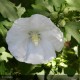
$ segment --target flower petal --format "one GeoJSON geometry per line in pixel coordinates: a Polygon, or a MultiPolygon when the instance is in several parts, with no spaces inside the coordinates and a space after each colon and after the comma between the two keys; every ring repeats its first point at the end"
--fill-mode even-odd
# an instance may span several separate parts
{"type": "Polygon", "coordinates": [[[54,25],[50,19],[51,18],[48,18],[44,16],[39,14],[34,14],[36,15],[32,15],[30,18],[30,21],[32,29],[32,30],[36,31],[34,30],[39,31],[52,30],[53,29],[53,25],[55,27],[54,25]]]}
{"type": "Polygon", "coordinates": [[[53,46],[50,42],[45,39],[43,40],[42,41],[41,46],[42,44],[42,48],[44,51],[44,60],[49,61],[53,58],[57,57],[56,56],[56,54],[53,46]]]}
{"type": "Polygon", "coordinates": [[[44,59],[43,55],[41,54],[45,54],[44,53],[40,45],[39,46],[35,46],[29,39],[29,42],[27,52],[25,56],[27,57],[25,58],[24,62],[29,63],[36,64],[43,63],[44,59]],[[28,54],[28,55],[27,56],[27,54],[28,54]]]}
{"type": "Polygon", "coordinates": [[[41,34],[42,38],[42,39],[46,39],[47,40],[51,43],[52,43],[53,46],[55,50],[59,52],[60,50],[61,52],[61,48],[62,49],[64,45],[63,34],[60,30],[60,29],[56,27],[57,28],[47,31],[45,31],[41,33],[42,35],[41,34]]]}
{"type": "Polygon", "coordinates": [[[23,60],[26,53],[25,47],[26,48],[25,44],[26,46],[29,40],[29,37],[27,33],[22,29],[18,27],[13,26],[8,32],[7,34],[6,41],[8,44],[8,48],[9,50],[16,59],[18,59],[19,56],[21,62],[22,60],[23,62],[22,58],[23,58],[23,60]]]}
{"type": "Polygon", "coordinates": [[[24,30],[27,30],[27,32],[32,31],[38,31],[51,30],[53,29],[53,26],[56,27],[49,18],[46,17],[42,15],[39,14],[35,14],[33,15],[29,18],[20,18],[15,21],[13,26],[17,26],[16,27],[18,26],[22,28],[22,26],[24,30]]]}
{"type": "Polygon", "coordinates": [[[28,47],[28,54],[31,54],[29,55],[25,55],[28,56],[28,60],[27,57],[24,62],[28,63],[37,64],[46,63],[51,60],[51,59],[56,57],[56,54],[52,46],[49,42],[43,41],[42,40],[41,44],[40,44],[37,46],[33,45],[35,44],[30,43],[28,47]]]}

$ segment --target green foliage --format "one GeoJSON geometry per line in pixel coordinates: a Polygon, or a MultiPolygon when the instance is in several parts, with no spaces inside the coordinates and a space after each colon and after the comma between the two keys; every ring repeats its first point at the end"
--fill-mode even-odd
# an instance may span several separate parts
{"type": "Polygon", "coordinates": [[[18,7],[17,5],[17,12],[19,17],[23,16],[21,15],[24,14],[25,10],[26,11],[24,7],[21,7],[21,3],[18,7]]]}
{"type": "Polygon", "coordinates": [[[80,31],[79,33],[80,27],[80,22],[70,22],[66,24],[65,27],[67,40],[70,41],[71,40],[71,36],[75,38],[80,45],[80,31]]]}
{"type": "Polygon", "coordinates": [[[21,62],[19,62],[17,67],[17,71],[18,69],[20,74],[21,73],[23,75],[28,75],[29,74],[30,75],[32,70],[35,68],[35,65],[23,63],[21,62]]]}
{"type": "Polygon", "coordinates": [[[8,62],[8,58],[12,58],[13,57],[10,53],[6,52],[4,47],[1,47],[0,50],[0,61],[4,61],[3,60],[7,62],[8,62]]]}
{"type": "MultiPolygon", "coordinates": [[[[0,0],[0,75],[31,75],[29,74],[34,75],[34,74],[39,75],[44,74],[45,79],[47,78],[48,74],[54,75],[57,74],[67,74],[69,76],[74,76],[76,74],[80,74],[80,68],[79,70],[80,64],[79,65],[80,61],[80,1],[78,0],[74,1],[76,0],[21,0],[0,0]],[[8,48],[5,39],[7,32],[11,27],[14,20],[16,20],[18,18],[30,16],[33,14],[42,14],[50,18],[58,27],[59,28],[63,31],[64,37],[64,47],[62,51],[56,54],[57,55],[56,59],[55,59],[50,62],[46,64],[36,65],[27,64],[22,62],[19,62],[13,58],[13,57],[8,50],[8,48]],[[12,3],[13,2],[15,3],[12,3]],[[22,7],[23,6],[25,7],[22,7]]],[[[33,78],[33,77],[34,76],[30,77],[33,78]]],[[[51,80],[50,78],[49,80],[51,80]]]]}
{"type": "Polygon", "coordinates": [[[0,23],[0,34],[3,36],[5,36],[7,32],[6,28],[4,27],[2,23],[0,23]]]}
{"type": "Polygon", "coordinates": [[[69,76],[73,76],[76,72],[76,70],[72,68],[69,67],[64,69],[64,73],[68,75],[69,76]]]}
{"type": "Polygon", "coordinates": [[[0,1],[0,13],[4,16],[2,17],[7,18],[11,21],[13,21],[20,17],[21,17],[21,15],[25,12],[25,8],[24,7],[20,7],[22,6],[20,5],[16,7],[13,3],[8,0],[3,0],[5,1],[1,0],[0,1]]]}
{"type": "Polygon", "coordinates": [[[33,70],[32,68],[32,71],[29,73],[40,73],[43,69],[43,67],[41,66],[36,66],[36,68],[35,66],[33,70]]]}
{"type": "Polygon", "coordinates": [[[68,4],[66,8],[68,11],[80,11],[80,1],[78,0],[74,1],[76,0],[66,0],[67,4],[68,4]]]}
{"type": "Polygon", "coordinates": [[[9,53],[5,51],[7,50],[3,47],[0,47],[0,75],[11,75],[12,72],[11,69],[7,69],[6,63],[8,63],[9,59],[9,58],[13,58],[13,56],[9,53]]]}
{"type": "Polygon", "coordinates": [[[5,20],[1,22],[3,26],[6,30],[10,30],[8,29],[11,28],[12,24],[13,23],[6,20],[5,20]]]}
{"type": "Polygon", "coordinates": [[[5,50],[5,48],[3,47],[0,48],[0,53],[4,52],[5,50]]]}
{"type": "Polygon", "coordinates": [[[6,68],[5,67],[4,62],[0,62],[0,75],[5,75],[6,68]]]}
{"type": "Polygon", "coordinates": [[[47,10],[51,13],[52,13],[56,11],[60,11],[61,6],[64,2],[66,0],[44,0],[46,1],[43,0],[39,1],[41,0],[36,0],[35,3],[37,4],[33,5],[32,5],[34,9],[36,9],[47,10]]]}
{"type": "Polygon", "coordinates": [[[66,1],[64,0],[49,0],[47,1],[51,4],[49,5],[53,5],[51,6],[54,7],[54,10],[59,11],[60,11],[62,4],[66,1]]]}
{"type": "Polygon", "coordinates": [[[7,18],[11,21],[13,21],[18,18],[18,16],[16,12],[15,5],[8,0],[3,0],[5,1],[1,0],[0,1],[0,13],[4,16],[2,17],[7,18]]]}

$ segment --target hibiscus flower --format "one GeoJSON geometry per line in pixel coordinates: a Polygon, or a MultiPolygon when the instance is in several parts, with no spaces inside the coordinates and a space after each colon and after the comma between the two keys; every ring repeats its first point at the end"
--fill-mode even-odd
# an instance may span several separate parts
{"type": "Polygon", "coordinates": [[[38,14],[35,14],[30,17],[24,18],[20,18],[15,21],[14,22],[11,28],[8,32],[7,34],[6,41],[8,45],[8,48],[11,53],[18,61],[28,63],[35,64],[39,64],[46,63],[56,57],[56,55],[55,51],[59,51],[57,52],[61,51],[62,47],[63,49],[64,43],[63,38],[63,34],[57,26],[56,28],[56,25],[49,19],[51,18],[48,18],[42,15],[38,14]]]}

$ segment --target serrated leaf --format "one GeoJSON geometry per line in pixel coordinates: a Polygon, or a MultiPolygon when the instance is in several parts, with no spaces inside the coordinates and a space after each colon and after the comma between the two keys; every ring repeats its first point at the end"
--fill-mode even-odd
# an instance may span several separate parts
{"type": "Polygon", "coordinates": [[[77,1],[73,0],[66,0],[67,4],[68,4],[66,8],[65,9],[65,10],[72,11],[80,11],[80,0],[75,0],[77,1]]]}
{"type": "Polygon", "coordinates": [[[0,53],[5,52],[5,48],[3,47],[0,48],[0,53]]]}
{"type": "Polygon", "coordinates": [[[6,52],[2,52],[2,56],[1,54],[0,59],[5,61],[8,62],[8,58],[12,58],[13,57],[10,53],[6,52]]]}
{"type": "Polygon", "coordinates": [[[35,0],[35,4],[34,4],[31,6],[35,9],[33,10],[36,11],[38,13],[42,14],[46,16],[51,17],[52,20],[55,19],[59,18],[58,17],[58,12],[63,9],[61,8],[62,4],[64,4],[65,0],[35,0]]]}
{"type": "Polygon", "coordinates": [[[61,6],[65,1],[66,0],[48,0],[49,3],[53,5],[54,5],[54,6],[57,12],[58,11],[59,11],[61,6]]]}
{"type": "Polygon", "coordinates": [[[75,0],[77,1],[73,0],[67,0],[65,1],[69,4],[67,5],[78,7],[80,7],[80,0],[75,0]]]}
{"type": "Polygon", "coordinates": [[[0,0],[0,13],[4,16],[2,17],[7,18],[11,21],[13,21],[18,18],[17,11],[16,13],[15,5],[8,0],[0,0]]]}
{"type": "Polygon", "coordinates": [[[80,31],[79,33],[80,27],[80,22],[70,22],[65,25],[66,35],[67,40],[70,41],[71,40],[71,36],[74,37],[77,42],[80,43],[80,31]]]}
{"type": "Polygon", "coordinates": [[[54,10],[53,5],[50,5],[48,1],[48,0],[43,1],[45,0],[43,0],[39,1],[41,0],[36,0],[35,3],[36,4],[31,6],[35,9],[42,10],[46,10],[44,11],[48,10],[49,12],[53,12],[54,10]]]}
{"type": "Polygon", "coordinates": [[[18,16],[21,17],[22,15],[22,13],[23,15],[26,10],[24,7],[21,7],[21,4],[16,7],[17,9],[18,16]]]}
{"type": "Polygon", "coordinates": [[[11,24],[13,23],[6,20],[5,20],[1,22],[5,27],[8,31],[11,27],[13,25],[11,24]]]}
{"type": "Polygon", "coordinates": [[[5,29],[2,23],[0,21],[0,34],[4,37],[6,35],[7,31],[6,27],[5,29]]]}
{"type": "Polygon", "coordinates": [[[66,64],[62,62],[61,61],[59,65],[63,67],[67,67],[67,64],[66,64]]]}
{"type": "Polygon", "coordinates": [[[42,0],[41,2],[40,0],[36,0],[36,4],[45,7],[47,10],[49,10],[50,12],[54,12],[54,8],[56,9],[56,11],[59,11],[61,6],[65,2],[65,0],[45,0],[46,1],[42,0]],[[53,7],[55,7],[53,8],[53,7]]]}
{"type": "Polygon", "coordinates": [[[12,58],[13,56],[9,53],[4,50],[7,50],[3,47],[1,47],[0,50],[1,56],[0,54],[0,59],[1,61],[5,61],[8,62],[8,58],[12,58]]]}

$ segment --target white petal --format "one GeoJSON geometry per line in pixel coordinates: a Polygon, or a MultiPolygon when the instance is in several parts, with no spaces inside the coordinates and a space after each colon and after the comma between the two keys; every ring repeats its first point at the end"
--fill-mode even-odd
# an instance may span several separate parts
{"type": "MultiPolygon", "coordinates": [[[[40,64],[44,62],[42,61],[44,61],[42,56],[41,55],[40,56],[38,52],[38,54],[31,53],[28,58],[26,62],[27,63],[36,64],[40,64]]],[[[24,62],[25,62],[25,61],[24,60],[24,62]]]]}
{"type": "Polygon", "coordinates": [[[10,44],[8,47],[13,56],[18,60],[22,62],[24,61],[26,53],[27,53],[27,45],[29,43],[24,40],[20,42],[13,45],[10,44]]]}
{"type": "Polygon", "coordinates": [[[36,15],[32,15],[30,18],[30,22],[32,29],[32,30],[36,31],[34,30],[39,31],[52,30],[53,29],[53,25],[55,27],[54,25],[50,19],[51,18],[48,18],[44,16],[39,14],[34,14],[36,15]]]}
{"type": "Polygon", "coordinates": [[[25,50],[27,46],[24,45],[27,45],[29,37],[27,33],[22,30],[24,29],[20,29],[17,27],[13,26],[8,32],[7,34],[6,41],[8,44],[8,48],[9,50],[16,59],[21,59],[18,61],[23,61],[24,59],[25,53],[26,55],[26,50],[25,50]]]}
{"type": "Polygon", "coordinates": [[[15,27],[19,26],[21,29],[23,26],[23,29],[29,31],[27,32],[32,31],[38,31],[51,30],[54,28],[52,27],[56,27],[49,18],[46,17],[42,15],[38,14],[35,14],[33,15],[29,18],[20,18],[15,21],[13,25],[13,26],[17,26],[15,27]]]}
{"type": "Polygon", "coordinates": [[[35,44],[30,43],[28,47],[28,54],[30,55],[25,55],[29,57],[27,58],[26,58],[24,62],[28,63],[37,64],[46,63],[51,60],[51,59],[56,57],[56,54],[52,46],[49,42],[43,41],[37,46],[33,45],[35,44]]]}
{"type": "Polygon", "coordinates": [[[23,31],[27,33],[30,31],[31,31],[32,27],[30,26],[31,22],[30,24],[30,18],[20,18],[18,19],[14,22],[14,23],[12,27],[16,29],[16,28],[23,31]]]}
{"type": "Polygon", "coordinates": [[[43,35],[41,35],[43,40],[44,39],[45,39],[52,43],[53,46],[55,50],[59,52],[60,50],[61,52],[61,48],[62,49],[64,45],[63,34],[60,30],[60,29],[56,27],[57,28],[47,31],[45,31],[41,33],[43,35]]]}
{"type": "Polygon", "coordinates": [[[53,58],[57,57],[56,56],[56,54],[54,48],[50,42],[45,39],[43,40],[42,41],[41,46],[42,44],[42,48],[44,51],[44,60],[49,61],[53,58]]]}
{"type": "Polygon", "coordinates": [[[28,51],[27,51],[29,55],[27,55],[27,52],[26,55],[27,56],[29,57],[28,58],[26,57],[25,61],[23,62],[35,64],[43,63],[44,58],[42,54],[44,54],[43,50],[42,50],[41,46],[35,46],[30,40],[28,46],[28,51]]]}

